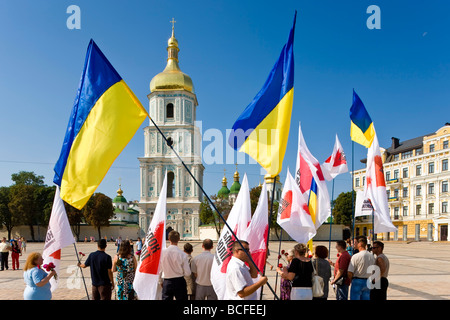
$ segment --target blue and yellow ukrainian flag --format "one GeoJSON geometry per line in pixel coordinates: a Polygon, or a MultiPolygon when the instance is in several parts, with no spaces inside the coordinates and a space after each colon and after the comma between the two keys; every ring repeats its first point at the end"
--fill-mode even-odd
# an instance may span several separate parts
{"type": "Polygon", "coordinates": [[[88,47],[84,67],[76,97],[67,128],[60,156],[55,166],[54,183],[60,186],[60,192],[61,198],[74,207],[80,209],[84,206],[101,182],[112,164],[134,135],[148,115],[146,111],[136,97],[100,50],[92,39],[88,47]]]}
{"type": "Polygon", "coordinates": [[[370,147],[372,143],[375,136],[375,132],[374,128],[373,123],[364,105],[359,97],[353,89],[353,103],[350,109],[351,128],[350,132],[351,140],[352,140],[368,148],[370,147]]]}
{"type": "Polygon", "coordinates": [[[295,12],[293,25],[287,42],[283,48],[278,60],[273,67],[263,87],[234,123],[232,133],[229,138],[229,144],[237,151],[245,152],[259,163],[273,177],[280,173],[288,138],[293,101],[294,65],[293,43],[296,18],[297,12],[295,12]]]}
{"type": "MultiPolygon", "coordinates": [[[[310,191],[309,192],[308,205],[308,209],[313,223],[316,224],[316,217],[318,213],[319,208],[318,203],[318,187],[316,182],[315,181],[314,177],[313,176],[311,183],[310,191]]],[[[313,239],[310,239],[307,244],[307,245],[309,249],[312,253],[314,252],[313,245],[313,239]]]]}

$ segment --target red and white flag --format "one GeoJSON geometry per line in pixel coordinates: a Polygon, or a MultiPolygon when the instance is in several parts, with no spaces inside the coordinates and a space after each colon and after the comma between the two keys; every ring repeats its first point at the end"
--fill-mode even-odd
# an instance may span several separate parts
{"type": "Polygon", "coordinates": [[[297,185],[289,170],[288,170],[281,198],[277,218],[277,222],[283,230],[284,230],[296,241],[300,243],[306,243],[316,235],[316,229],[309,212],[308,205],[303,195],[297,185]]]}
{"type": "MultiPolygon", "coordinates": [[[[253,215],[250,223],[242,239],[249,243],[249,252],[259,271],[262,273],[266,264],[267,250],[267,245],[269,222],[268,217],[269,213],[268,208],[268,195],[266,183],[264,181],[261,191],[257,206],[253,215]]],[[[259,281],[261,276],[259,273],[257,277],[252,280],[255,282],[259,281]]],[[[261,287],[257,291],[257,297],[260,297],[261,287]]]]}
{"type": "Polygon", "coordinates": [[[346,159],[344,151],[336,133],[336,139],[332,154],[322,165],[322,171],[325,178],[327,181],[334,179],[338,175],[342,173],[348,172],[348,168],[346,159]]]}
{"type": "Polygon", "coordinates": [[[316,202],[317,202],[314,216],[311,215],[317,230],[326,220],[331,214],[331,207],[329,195],[325,179],[319,161],[312,155],[307,146],[302,133],[300,124],[299,123],[298,146],[298,150],[296,170],[296,182],[305,198],[305,199],[309,199],[312,181],[314,179],[317,189],[315,195],[317,197],[316,202]]]}
{"type": "Polygon", "coordinates": [[[264,181],[258,203],[249,225],[242,239],[249,243],[249,248],[252,259],[255,263],[258,269],[262,272],[266,263],[267,245],[268,230],[269,226],[268,215],[269,214],[268,207],[268,195],[266,183],[264,181]]]}
{"type": "Polygon", "coordinates": [[[53,291],[57,288],[60,274],[61,249],[76,242],[72,233],[63,201],[60,196],[59,186],[56,186],[55,195],[45,241],[42,257],[44,261],[43,265],[53,263],[55,267],[54,269],[57,275],[57,280],[54,276],[50,281],[51,287],[51,291],[53,291]]]}
{"type": "MultiPolygon", "coordinates": [[[[232,255],[232,245],[236,240],[229,228],[225,225],[221,232],[219,239],[217,243],[215,255],[212,266],[210,279],[216,294],[219,300],[224,300],[225,296],[226,276],[227,267],[232,255]]],[[[228,225],[233,231],[239,240],[242,239],[251,220],[251,209],[250,194],[247,176],[245,173],[239,193],[226,221],[228,225]]]]}
{"type": "Polygon", "coordinates": [[[394,232],[398,229],[392,224],[390,216],[383,167],[383,163],[376,133],[374,139],[368,150],[366,176],[365,197],[370,200],[374,211],[374,233],[394,232]]]}
{"type": "Polygon", "coordinates": [[[159,279],[162,250],[166,248],[166,240],[165,236],[166,222],[167,188],[167,172],[166,172],[160,195],[155,209],[154,214],[146,235],[142,248],[139,262],[136,271],[133,283],[133,287],[137,295],[139,300],[156,300],[159,279]]]}

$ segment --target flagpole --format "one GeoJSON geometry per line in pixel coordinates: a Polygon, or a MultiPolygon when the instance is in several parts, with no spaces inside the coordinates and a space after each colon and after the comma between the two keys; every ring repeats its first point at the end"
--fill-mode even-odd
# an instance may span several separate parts
{"type": "Polygon", "coordinates": [[[332,187],[332,205],[330,219],[331,217],[330,224],[329,240],[329,244],[328,257],[330,260],[331,250],[331,241],[332,229],[333,219],[334,201],[334,182],[335,180],[333,178],[332,187]]]}
{"type": "MultiPolygon", "coordinates": [[[[276,175],[273,179],[273,184],[271,198],[271,204],[270,209],[271,211],[269,216],[268,227],[267,235],[266,250],[266,261],[267,259],[267,253],[269,249],[270,226],[272,220],[273,212],[273,206],[275,193],[276,183],[276,175]]],[[[265,276],[266,267],[266,263],[265,261],[263,269],[263,274],[261,275],[265,276]]],[[[260,296],[260,300],[262,300],[263,292],[263,286],[261,289],[260,296]]]]}
{"type": "MultiPolygon", "coordinates": [[[[354,233],[355,225],[355,217],[354,198],[354,141],[352,141],[352,220],[353,218],[352,225],[352,241],[351,245],[353,249],[354,242],[355,237],[354,233]]],[[[352,248],[352,253],[353,255],[353,250],[352,248]]]]}
{"type": "MultiPolygon", "coordinates": [[[[232,229],[228,224],[224,218],[210,198],[204,190],[203,188],[189,169],[185,163],[178,154],[173,147],[173,142],[171,138],[169,141],[148,113],[147,115],[152,123],[161,135],[167,144],[171,149],[181,163],[189,174],[196,184],[200,189],[219,216],[222,220],[233,236],[239,244],[244,250],[243,250],[256,269],[258,273],[263,275],[252,258],[250,253],[246,251],[244,247],[232,229]]],[[[275,292],[268,282],[266,284],[272,292],[279,301],[279,299],[275,292]]]]}
{"type": "MultiPolygon", "coordinates": [[[[79,268],[81,272],[82,277],[85,290],[86,291],[87,299],[90,300],[86,284],[82,269],[80,266],[79,268]]],[[[73,243],[76,255],[78,262],[79,263],[81,263],[81,261],[80,261],[76,245],[75,241],[74,243],[73,243]]]]}
{"type": "MultiPolygon", "coordinates": [[[[281,232],[280,230],[279,246],[278,250],[277,263],[276,267],[280,266],[279,265],[280,255],[281,249],[281,245],[283,233],[283,229],[281,228],[280,227],[281,232]]],[[[279,272],[276,272],[275,287],[275,292],[277,288],[278,273],[279,272]]]]}

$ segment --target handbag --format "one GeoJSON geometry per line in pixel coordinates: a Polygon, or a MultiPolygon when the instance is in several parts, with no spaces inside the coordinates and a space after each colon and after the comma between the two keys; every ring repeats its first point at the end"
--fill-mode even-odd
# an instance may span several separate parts
{"type": "Polygon", "coordinates": [[[317,272],[318,266],[318,259],[316,259],[316,268],[314,268],[314,263],[313,265],[313,269],[314,271],[312,279],[312,289],[313,297],[322,297],[324,294],[324,281],[322,277],[318,275],[318,270],[317,272]]]}

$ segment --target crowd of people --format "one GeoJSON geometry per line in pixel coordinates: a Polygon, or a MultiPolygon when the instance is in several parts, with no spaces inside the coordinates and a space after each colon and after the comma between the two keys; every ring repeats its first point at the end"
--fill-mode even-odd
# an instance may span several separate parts
{"type": "MultiPolygon", "coordinates": [[[[374,241],[369,249],[366,236],[355,237],[353,244],[342,240],[336,242],[335,247],[338,253],[336,261],[330,260],[328,248],[321,245],[315,246],[314,252],[309,251],[307,245],[299,243],[286,252],[287,266],[278,266],[276,270],[281,279],[279,287],[281,300],[327,300],[330,288],[334,289],[336,300],[387,300],[389,261],[383,252],[384,244],[380,241],[374,241]],[[319,277],[321,281],[317,285],[315,278],[319,277]],[[316,290],[314,286],[320,286],[320,290],[316,290]],[[377,279],[373,274],[380,275],[377,279]]],[[[183,248],[179,248],[180,234],[176,231],[171,231],[168,235],[169,244],[162,255],[158,299],[167,300],[218,300],[211,282],[211,269],[214,259],[212,239],[205,239],[202,244],[203,252],[193,257],[193,244],[185,243],[183,248]]],[[[92,287],[91,297],[95,300],[111,300],[114,293],[116,300],[131,300],[138,299],[133,287],[133,283],[143,244],[139,237],[136,242],[119,238],[115,239],[116,253],[113,257],[106,253],[107,239],[100,239],[97,243],[97,251],[90,253],[84,263],[78,262],[79,268],[90,268],[92,287]]],[[[268,281],[267,277],[260,274],[251,260],[247,241],[236,241],[231,248],[231,256],[227,267],[225,293],[225,300],[259,300],[257,292],[268,281]]],[[[29,254],[23,270],[26,287],[24,294],[24,299],[51,299],[50,280],[55,275],[54,271],[47,273],[41,267],[43,262],[41,254],[34,252],[29,254]]],[[[13,269],[19,269],[18,257],[26,248],[26,241],[18,238],[8,242],[4,237],[0,243],[1,261],[1,270],[8,269],[8,255],[11,251],[13,269]]]]}
{"type": "Polygon", "coordinates": [[[383,252],[384,244],[380,241],[374,241],[369,251],[366,236],[357,236],[352,246],[341,240],[336,242],[336,249],[338,253],[338,259],[334,262],[328,258],[328,249],[324,246],[316,246],[313,257],[309,252],[305,244],[297,244],[289,255],[290,259],[288,265],[282,268],[278,267],[277,271],[281,277],[281,300],[327,300],[330,286],[334,289],[337,300],[386,300],[387,296],[389,265],[389,260],[383,252]],[[313,296],[313,277],[316,273],[323,279],[322,296],[313,296]],[[333,277],[331,273],[331,267],[334,267],[333,277]]]}

